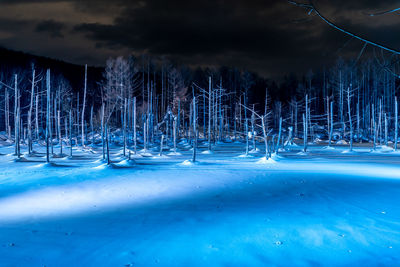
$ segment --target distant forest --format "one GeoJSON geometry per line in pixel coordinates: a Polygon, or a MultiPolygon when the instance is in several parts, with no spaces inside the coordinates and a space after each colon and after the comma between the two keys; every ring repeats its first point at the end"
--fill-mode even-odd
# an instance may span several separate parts
{"type": "Polygon", "coordinates": [[[170,62],[162,58],[154,58],[146,55],[114,58],[107,60],[104,68],[80,66],[42,57],[0,49],[0,79],[1,109],[0,116],[1,126],[9,140],[28,140],[30,153],[33,140],[40,140],[46,134],[46,140],[56,137],[60,140],[69,133],[69,143],[72,143],[72,132],[83,146],[90,141],[86,137],[99,130],[102,136],[103,144],[107,131],[123,129],[125,141],[132,131],[136,151],[138,132],[143,137],[145,149],[157,139],[163,136],[184,136],[190,140],[208,136],[209,143],[233,138],[250,136],[255,148],[255,139],[262,137],[267,151],[269,142],[275,142],[275,150],[281,146],[284,139],[290,144],[294,138],[303,138],[305,151],[308,140],[329,139],[329,145],[332,140],[347,140],[352,145],[353,141],[372,141],[386,144],[392,139],[397,145],[397,102],[396,97],[397,85],[395,71],[396,64],[376,59],[369,59],[362,61],[345,61],[339,58],[335,64],[321,70],[311,71],[300,77],[289,73],[279,82],[268,79],[246,70],[223,66],[216,68],[194,68],[170,62]]]}

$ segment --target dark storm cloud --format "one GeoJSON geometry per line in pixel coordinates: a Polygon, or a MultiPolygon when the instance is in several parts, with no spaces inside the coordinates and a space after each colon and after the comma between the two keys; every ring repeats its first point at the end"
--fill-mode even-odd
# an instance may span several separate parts
{"type": "Polygon", "coordinates": [[[65,30],[65,26],[63,23],[57,22],[53,20],[46,20],[37,24],[36,28],[36,32],[41,32],[48,33],[51,37],[56,38],[60,38],[64,37],[63,33],[62,32],[64,28],[65,30]]]}
{"type": "Polygon", "coordinates": [[[15,19],[5,19],[0,17],[0,30],[13,32],[14,31],[18,31],[29,24],[29,22],[25,20],[15,19]]]}
{"type": "MultiPolygon", "coordinates": [[[[305,9],[292,6],[285,1],[201,1],[197,2],[179,1],[148,0],[132,5],[128,1],[124,3],[125,9],[116,19],[114,25],[104,25],[97,23],[79,25],[75,27],[76,31],[85,33],[88,38],[97,42],[98,46],[107,46],[111,48],[127,47],[135,51],[145,51],[154,55],[168,55],[186,62],[190,61],[196,55],[203,59],[205,64],[227,64],[244,63],[249,67],[266,74],[276,71],[296,71],[302,64],[309,68],[321,66],[321,56],[331,56],[325,60],[332,60],[337,56],[336,52],[346,41],[347,37],[324,24],[316,18],[300,23],[295,23],[296,19],[307,17],[305,9]],[[219,62],[215,62],[212,58],[218,58],[219,62]],[[263,70],[261,61],[265,61],[263,70]]],[[[375,1],[338,1],[320,1],[316,4],[328,15],[337,15],[334,20],[351,29],[365,33],[372,38],[385,38],[384,30],[387,26],[375,27],[371,29],[370,25],[358,25],[351,20],[351,14],[367,18],[363,12],[373,11],[391,7],[397,1],[388,1],[384,3],[375,1]]],[[[357,54],[359,48],[356,43],[348,47],[352,50],[350,54],[357,54]]],[[[388,42],[397,41],[392,38],[388,38],[388,42]]],[[[390,26],[391,30],[395,30],[395,26],[390,26]]]]}
{"type": "MultiPolygon", "coordinates": [[[[181,1],[169,1],[154,0],[142,2],[142,5],[127,6],[123,12],[115,21],[114,25],[104,25],[96,23],[79,25],[75,27],[76,31],[85,33],[87,37],[95,41],[101,46],[108,46],[112,48],[121,46],[130,48],[135,51],[145,51],[154,55],[168,55],[188,63],[195,55],[210,63],[225,64],[235,64],[243,59],[231,57],[236,56],[266,60],[277,57],[277,50],[284,52],[284,56],[295,56],[298,49],[307,50],[307,42],[304,38],[310,35],[308,31],[299,29],[295,30],[289,26],[290,18],[282,18],[281,14],[274,12],[276,8],[281,8],[287,2],[278,1],[267,3],[263,1],[200,1],[195,4],[181,1]],[[219,57],[220,62],[213,62],[214,57],[219,57]]],[[[254,63],[248,61],[248,66],[254,63]]],[[[208,62],[198,62],[203,64],[208,62]]]]}
{"type": "MultiPolygon", "coordinates": [[[[311,68],[317,69],[332,62],[339,56],[356,58],[363,44],[353,40],[344,48],[340,49],[349,38],[329,27],[316,17],[308,16],[306,10],[289,4],[286,0],[263,1],[259,0],[206,0],[202,1],[154,0],[131,1],[125,0],[72,0],[68,2],[72,8],[71,15],[75,15],[74,20],[56,22],[53,18],[42,17],[38,19],[36,29],[41,35],[46,34],[51,37],[59,37],[65,34],[66,40],[76,38],[74,45],[96,49],[77,51],[75,58],[86,59],[92,58],[94,63],[119,53],[125,54],[129,51],[136,54],[144,52],[156,56],[165,55],[173,60],[192,65],[230,65],[257,71],[267,76],[278,76],[290,72],[302,73],[311,68]],[[89,21],[85,20],[86,15],[91,17],[89,21]]],[[[323,14],[345,28],[369,38],[394,47],[399,47],[397,18],[395,14],[382,17],[368,17],[366,13],[380,11],[396,7],[398,0],[381,1],[363,0],[359,1],[338,0],[334,1],[320,0],[314,2],[323,14]]],[[[7,1],[10,5],[35,3],[58,5],[65,4],[66,1],[39,0],[35,1],[7,1]]],[[[63,51],[60,47],[60,58],[63,51]]]]}

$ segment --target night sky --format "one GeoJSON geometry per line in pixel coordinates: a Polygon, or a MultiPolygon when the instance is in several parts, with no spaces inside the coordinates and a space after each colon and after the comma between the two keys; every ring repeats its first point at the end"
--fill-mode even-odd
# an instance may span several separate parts
{"type": "MultiPolygon", "coordinates": [[[[316,17],[308,15],[304,9],[294,6],[283,0],[272,1],[244,0],[181,1],[173,0],[145,0],[141,1],[121,0],[77,0],[73,1],[43,0],[0,0],[0,46],[11,49],[59,59],[78,64],[103,65],[106,59],[113,56],[146,53],[153,56],[164,55],[175,62],[196,66],[234,66],[255,71],[266,77],[279,77],[290,72],[301,74],[311,69],[316,70],[329,65],[339,56],[346,58],[356,58],[363,44],[344,35],[327,26],[316,17]]],[[[398,7],[398,1],[386,1],[366,0],[362,1],[342,0],[314,1],[321,13],[339,25],[375,41],[379,41],[394,48],[400,48],[400,18],[398,13],[375,17],[366,16],[367,12],[375,12],[398,7]]],[[[372,53],[372,48],[367,47],[365,57],[372,53]]]]}

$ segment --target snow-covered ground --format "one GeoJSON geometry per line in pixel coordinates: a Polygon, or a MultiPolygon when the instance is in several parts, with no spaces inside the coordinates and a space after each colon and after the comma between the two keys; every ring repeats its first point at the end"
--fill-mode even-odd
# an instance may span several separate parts
{"type": "MultiPolygon", "coordinates": [[[[161,158],[156,151],[145,153],[145,157],[135,156],[136,165],[120,156],[121,150],[114,147],[112,156],[115,164],[110,168],[101,161],[100,147],[92,151],[74,150],[74,158],[52,158],[53,165],[46,165],[41,153],[33,157],[24,156],[20,162],[15,162],[12,147],[0,147],[0,259],[0,266],[281,266],[395,265],[400,263],[400,154],[383,147],[372,153],[368,147],[356,147],[354,152],[349,152],[345,146],[327,149],[322,146],[311,146],[309,153],[301,153],[298,146],[267,161],[262,159],[262,149],[243,158],[244,146],[237,143],[218,144],[211,153],[200,153],[206,150],[206,145],[202,145],[198,154],[198,163],[190,163],[191,152],[188,146],[180,145],[179,153],[165,152],[161,158]]],[[[44,151],[36,145],[35,150],[44,151]]]]}

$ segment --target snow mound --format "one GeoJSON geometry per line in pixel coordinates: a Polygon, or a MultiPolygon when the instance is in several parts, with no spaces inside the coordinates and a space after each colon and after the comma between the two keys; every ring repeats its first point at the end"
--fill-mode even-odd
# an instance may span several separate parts
{"type": "Polygon", "coordinates": [[[268,159],[265,157],[262,158],[256,162],[259,164],[273,164],[278,162],[272,158],[268,158],[268,159]]]}
{"type": "Polygon", "coordinates": [[[373,149],[371,149],[371,153],[383,153],[394,152],[394,149],[391,147],[384,145],[380,145],[382,146],[377,146],[375,150],[373,149]]]}
{"type": "Polygon", "coordinates": [[[347,154],[356,154],[357,152],[353,150],[345,150],[340,153],[347,154]]]}
{"type": "Polygon", "coordinates": [[[171,152],[166,155],[173,156],[179,156],[183,154],[179,152],[171,152]]]}
{"type": "Polygon", "coordinates": [[[308,155],[308,152],[301,151],[296,154],[298,155],[305,155],[303,156],[308,155]]]}
{"type": "Polygon", "coordinates": [[[327,145],[329,146],[322,147],[324,148],[322,149],[329,150],[333,150],[336,148],[332,146],[327,145]]]}
{"type": "Polygon", "coordinates": [[[386,145],[381,145],[383,146],[379,146],[376,148],[382,152],[390,152],[394,150],[393,148],[386,145]]]}
{"type": "Polygon", "coordinates": [[[51,157],[54,158],[58,158],[63,159],[67,157],[68,157],[68,155],[64,153],[62,154],[55,154],[51,157]]]}
{"type": "Polygon", "coordinates": [[[132,160],[123,160],[117,163],[111,165],[114,167],[124,168],[131,167],[136,165],[136,162],[135,161],[131,159],[132,160]]]}
{"type": "Polygon", "coordinates": [[[250,153],[258,153],[260,151],[259,148],[255,148],[257,149],[253,149],[248,152],[250,153]]]}
{"type": "Polygon", "coordinates": [[[19,162],[36,162],[31,160],[30,160],[24,157],[20,157],[15,159],[12,161],[19,162]]]}
{"type": "Polygon", "coordinates": [[[164,155],[159,156],[161,155],[156,155],[151,158],[153,159],[165,159],[170,158],[168,156],[163,154],[164,155]]]}
{"type": "Polygon", "coordinates": [[[343,140],[338,140],[336,143],[336,144],[341,145],[346,145],[349,143],[347,141],[343,140]]]}
{"type": "Polygon", "coordinates": [[[153,157],[153,154],[152,154],[148,152],[145,152],[141,153],[141,156],[144,157],[153,157]]]}
{"type": "MultiPolygon", "coordinates": [[[[130,157],[133,158],[141,158],[144,156],[140,155],[142,154],[136,153],[133,151],[131,151],[130,157]]],[[[129,156],[129,151],[127,154],[128,158],[129,156]]]]}
{"type": "Polygon", "coordinates": [[[271,157],[270,158],[276,161],[282,159],[283,157],[275,153],[272,153],[271,157]]]}
{"type": "Polygon", "coordinates": [[[95,161],[92,162],[94,163],[103,163],[107,161],[106,159],[101,158],[95,161]]]}
{"type": "Polygon", "coordinates": [[[236,157],[243,158],[249,158],[254,157],[254,156],[247,154],[249,155],[243,154],[240,155],[236,157]]]}
{"type": "Polygon", "coordinates": [[[201,154],[213,154],[213,151],[209,150],[204,150],[206,151],[202,151],[201,154]]]}
{"type": "Polygon", "coordinates": [[[95,169],[100,170],[105,169],[109,167],[110,166],[106,164],[108,163],[105,163],[98,166],[92,168],[95,169]]]}
{"type": "Polygon", "coordinates": [[[196,164],[191,160],[187,160],[183,161],[183,162],[178,164],[178,165],[183,166],[192,166],[196,164]]]}
{"type": "Polygon", "coordinates": [[[47,163],[43,163],[32,167],[39,168],[45,168],[60,167],[71,167],[73,166],[65,165],[53,162],[47,162],[49,163],[45,162],[47,163]]]}

